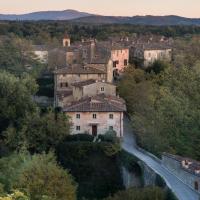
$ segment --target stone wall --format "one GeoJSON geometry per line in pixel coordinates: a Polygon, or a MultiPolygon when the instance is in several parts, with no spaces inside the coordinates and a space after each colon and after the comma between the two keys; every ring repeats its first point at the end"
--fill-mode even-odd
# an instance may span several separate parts
{"type": "Polygon", "coordinates": [[[196,175],[185,170],[184,169],[181,165],[181,162],[170,157],[165,155],[163,155],[162,158],[162,162],[163,166],[169,170],[172,173],[176,176],[183,182],[189,186],[191,188],[199,193],[200,193],[200,176],[198,175],[196,175]]]}
{"type": "Polygon", "coordinates": [[[111,53],[111,59],[114,61],[118,61],[118,65],[117,63],[116,68],[119,72],[124,71],[124,68],[128,65],[129,59],[129,50],[128,48],[126,49],[112,50],[111,53]],[[125,65],[125,61],[124,63],[125,59],[127,61],[127,65],[125,65]]]}
{"type": "Polygon", "coordinates": [[[93,124],[97,125],[97,134],[104,134],[109,130],[110,126],[112,126],[114,131],[116,131],[118,137],[123,137],[123,112],[78,112],[68,112],[67,115],[70,116],[71,120],[73,123],[73,125],[71,130],[71,134],[75,134],[87,132],[88,134],[92,134],[92,126],[93,124]],[[76,114],[80,114],[80,119],[78,119],[76,118],[76,114]],[[109,114],[113,114],[113,119],[111,119],[109,118],[109,114]],[[76,126],[80,126],[80,130],[76,130],[76,126]],[[96,119],[93,119],[93,114],[96,114],[96,119]]]}
{"type": "Polygon", "coordinates": [[[166,49],[164,50],[145,50],[144,53],[144,66],[146,67],[153,63],[154,61],[158,60],[162,60],[171,61],[171,49],[166,49]]]}

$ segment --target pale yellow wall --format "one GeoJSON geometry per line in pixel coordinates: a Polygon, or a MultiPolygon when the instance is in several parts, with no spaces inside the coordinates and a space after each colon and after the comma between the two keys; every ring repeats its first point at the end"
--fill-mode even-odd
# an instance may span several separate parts
{"type": "Polygon", "coordinates": [[[73,87],[73,96],[75,101],[81,99],[83,96],[83,92],[82,88],[78,87],[73,87]]]}
{"type": "Polygon", "coordinates": [[[110,59],[107,65],[107,74],[106,81],[112,83],[113,81],[113,61],[110,59]]]}
{"type": "Polygon", "coordinates": [[[104,74],[59,74],[55,75],[55,80],[56,78],[55,84],[56,82],[56,88],[57,90],[62,89],[66,89],[64,88],[60,88],[60,83],[64,83],[67,82],[69,86],[70,87],[72,83],[77,82],[84,81],[89,79],[100,80],[104,80],[106,79],[106,75],[104,74]]]}
{"type": "Polygon", "coordinates": [[[165,60],[170,61],[171,59],[171,49],[168,49],[164,50],[145,50],[144,53],[144,65],[147,66],[153,63],[154,61],[159,60],[165,60]]]}
{"type": "Polygon", "coordinates": [[[109,126],[113,126],[113,129],[117,132],[117,136],[119,137],[123,137],[123,112],[82,112],[83,113],[75,112],[69,112],[65,114],[69,116],[70,116],[72,124],[73,124],[71,131],[71,134],[75,134],[87,132],[87,133],[92,134],[92,126],[90,125],[91,123],[98,124],[97,129],[98,134],[103,134],[107,131],[109,130],[109,126]],[[114,117],[113,119],[109,119],[109,114],[111,113],[115,116],[114,117]],[[96,113],[97,115],[97,119],[93,119],[93,113],[96,113]],[[80,119],[77,119],[75,115],[79,113],[80,115],[80,119]],[[76,126],[80,126],[80,131],[76,131],[76,126]]]}
{"type": "Polygon", "coordinates": [[[45,63],[49,62],[48,61],[48,51],[34,51],[35,56],[36,55],[40,62],[45,63]]]}
{"type": "Polygon", "coordinates": [[[96,82],[96,83],[89,85],[83,87],[83,95],[86,96],[94,96],[98,94],[105,94],[107,95],[116,96],[116,86],[102,82],[96,82]],[[101,87],[104,87],[104,91],[101,91],[101,87]]]}

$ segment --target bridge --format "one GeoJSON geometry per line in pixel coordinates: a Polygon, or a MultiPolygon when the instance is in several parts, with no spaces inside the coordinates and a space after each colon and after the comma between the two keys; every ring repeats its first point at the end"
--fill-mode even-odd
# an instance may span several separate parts
{"type": "Polygon", "coordinates": [[[193,190],[179,179],[175,176],[162,165],[160,160],[158,158],[154,159],[148,152],[143,151],[143,150],[138,148],[135,142],[133,131],[131,128],[129,121],[125,118],[124,125],[124,138],[122,144],[122,148],[129,153],[133,155],[142,161],[154,171],[162,177],[165,181],[168,187],[172,190],[179,200],[199,200],[200,198],[198,194],[198,193],[193,190]]]}

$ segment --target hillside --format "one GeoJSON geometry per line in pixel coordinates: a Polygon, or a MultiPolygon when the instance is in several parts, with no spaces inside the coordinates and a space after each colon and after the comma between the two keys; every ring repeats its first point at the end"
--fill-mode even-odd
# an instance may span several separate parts
{"type": "Polygon", "coordinates": [[[0,14],[0,20],[31,20],[35,21],[40,20],[69,20],[83,17],[90,16],[90,14],[73,10],[65,10],[63,11],[45,11],[29,13],[25,14],[17,15],[13,14],[9,15],[0,14]]]}
{"type": "Polygon", "coordinates": [[[99,16],[95,15],[93,16],[89,16],[76,19],[72,21],[83,23],[89,23],[98,24],[96,23],[103,24],[112,24],[110,23],[118,24],[122,24],[149,25],[193,25],[200,25],[200,18],[196,19],[192,18],[188,18],[171,15],[167,16],[149,16],[151,15],[146,16],[142,16],[124,17],[104,16],[99,16]]]}
{"type": "Polygon", "coordinates": [[[200,18],[187,18],[173,15],[163,16],[151,16],[153,15],[141,16],[126,17],[118,16],[106,16],[98,15],[82,12],[81,12],[74,10],[66,10],[62,11],[46,11],[36,12],[18,15],[12,14],[8,15],[0,14],[0,20],[12,20],[10,21],[18,20],[23,21],[28,20],[32,21],[47,20],[70,20],[73,22],[81,23],[98,24],[123,24],[144,25],[155,25],[159,26],[166,25],[195,25],[200,26],[200,18]]]}

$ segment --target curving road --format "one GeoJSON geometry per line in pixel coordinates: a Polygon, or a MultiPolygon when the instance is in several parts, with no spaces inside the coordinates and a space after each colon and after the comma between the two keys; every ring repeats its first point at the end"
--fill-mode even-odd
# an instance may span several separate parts
{"type": "Polygon", "coordinates": [[[139,150],[138,149],[134,139],[133,132],[127,119],[125,119],[124,124],[124,138],[122,144],[122,148],[128,152],[139,158],[139,159],[143,161],[152,169],[163,178],[168,186],[175,194],[179,200],[198,200],[200,199],[198,194],[182,182],[165,168],[164,168],[160,162],[154,159],[149,155],[139,150]]]}

